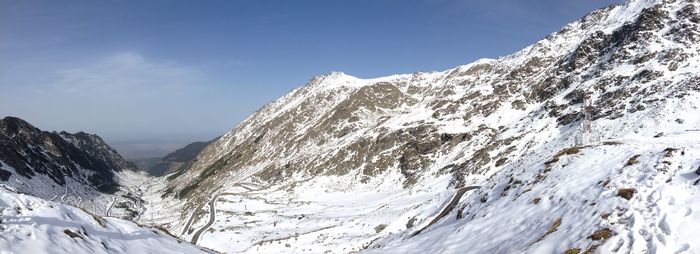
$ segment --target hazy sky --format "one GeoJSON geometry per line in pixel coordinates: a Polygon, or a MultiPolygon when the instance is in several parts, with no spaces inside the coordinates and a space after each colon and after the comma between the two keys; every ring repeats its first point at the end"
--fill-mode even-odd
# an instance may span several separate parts
{"type": "Polygon", "coordinates": [[[98,134],[110,140],[159,139],[204,140],[223,134],[257,108],[303,84],[313,76],[335,70],[366,78],[392,74],[445,69],[484,57],[496,57],[514,52],[532,43],[592,10],[619,1],[605,0],[488,0],[442,0],[264,1],[54,1],[0,0],[0,116],[13,115],[23,118],[45,130],[85,131],[98,134]]]}

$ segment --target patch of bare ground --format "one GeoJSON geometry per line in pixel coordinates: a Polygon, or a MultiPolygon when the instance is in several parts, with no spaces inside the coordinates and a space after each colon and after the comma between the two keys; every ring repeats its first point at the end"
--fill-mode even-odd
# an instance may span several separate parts
{"type": "Polygon", "coordinates": [[[618,190],[617,196],[624,198],[630,201],[636,192],[636,189],[632,188],[622,188],[618,190]]]}
{"type": "Polygon", "coordinates": [[[538,242],[544,239],[549,235],[557,231],[559,226],[560,226],[562,221],[561,218],[558,218],[554,220],[552,224],[549,228],[545,233],[545,234],[540,237],[536,242],[538,242]]]}

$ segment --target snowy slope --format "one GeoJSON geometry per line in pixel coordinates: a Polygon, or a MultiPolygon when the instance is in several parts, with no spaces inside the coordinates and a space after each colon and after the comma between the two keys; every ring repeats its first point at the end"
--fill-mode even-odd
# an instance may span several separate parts
{"type": "Polygon", "coordinates": [[[0,183],[37,197],[79,207],[100,215],[109,215],[132,219],[137,218],[143,209],[143,201],[138,197],[142,194],[137,185],[150,179],[144,174],[136,171],[135,167],[124,159],[97,135],[80,132],[73,134],[65,132],[49,132],[40,130],[22,119],[11,117],[0,118],[0,183]]]}
{"type": "Polygon", "coordinates": [[[171,236],[159,229],[143,227],[131,222],[118,219],[94,215],[77,208],[14,192],[2,186],[0,190],[0,253],[7,253],[116,253],[215,253],[209,250],[195,246],[171,236]]]}
{"type": "MultiPolygon", "coordinates": [[[[206,227],[210,213],[204,214],[202,222],[192,224],[192,233],[184,235],[184,239],[197,239],[197,244],[228,253],[299,253],[303,252],[316,253],[346,253],[359,251],[378,237],[388,235],[392,232],[402,232],[408,227],[415,227],[443,203],[450,198],[451,193],[445,192],[443,186],[445,179],[436,179],[435,185],[421,190],[391,189],[402,180],[399,174],[385,176],[382,183],[377,182],[359,185],[351,192],[338,188],[351,179],[346,177],[332,177],[313,180],[290,193],[275,187],[271,188],[251,183],[242,183],[218,194],[214,203],[215,219],[210,226],[206,227]],[[406,225],[411,219],[416,226],[406,225]],[[420,206],[416,205],[427,201],[426,205],[420,206]],[[201,230],[201,235],[195,235],[201,230]]],[[[210,210],[208,204],[204,210],[210,210]]]]}
{"type": "Polygon", "coordinates": [[[479,190],[464,197],[459,207],[443,220],[417,236],[394,236],[375,243],[369,253],[561,253],[570,249],[580,249],[581,253],[597,249],[602,253],[700,253],[697,237],[700,229],[700,188],[697,183],[700,178],[700,131],[687,131],[656,138],[619,139],[592,144],[567,150],[559,156],[525,158],[520,165],[515,165],[498,173],[479,190]]]}
{"type": "Polygon", "coordinates": [[[688,235],[693,232],[673,226],[684,221],[698,222],[691,212],[687,219],[661,221],[663,213],[674,214],[696,198],[687,179],[698,163],[694,154],[695,130],[700,129],[700,5],[695,1],[632,0],[625,4],[599,9],[517,53],[497,59],[487,59],[441,72],[406,74],[365,80],[338,72],[320,76],[259,110],[202,151],[196,159],[169,177],[166,195],[183,200],[179,221],[172,221],[167,225],[182,236],[217,250],[229,252],[298,252],[303,251],[341,253],[377,247],[389,252],[415,251],[462,253],[470,251],[461,242],[475,244],[474,252],[562,252],[570,248],[580,248],[582,252],[594,245],[609,252],[614,249],[663,253],[671,249],[697,251],[688,235]],[[549,175],[562,174],[536,181],[543,164],[562,152],[575,147],[583,116],[583,95],[589,92],[593,100],[592,129],[596,141],[550,165],[549,175]],[[676,179],[663,186],[646,167],[666,148],[685,149],[685,155],[665,171],[676,179]],[[648,195],[660,188],[688,191],[673,205],[659,205],[658,215],[647,211],[655,209],[648,195]],[[467,192],[456,205],[464,216],[454,222],[457,210],[443,209],[461,188],[480,185],[480,190],[467,192]],[[621,188],[639,189],[632,202],[609,196],[621,188]],[[644,164],[633,164],[618,177],[619,164],[638,152],[644,164]],[[608,241],[587,239],[593,232],[608,227],[614,234],[608,241]],[[593,212],[619,214],[605,220],[587,215],[593,212]],[[539,196],[541,205],[531,209],[517,202],[530,202],[539,196]],[[594,174],[588,182],[580,172],[582,167],[594,174]],[[594,188],[598,181],[610,178],[610,185],[594,188]],[[546,238],[542,236],[552,224],[559,224],[546,238]],[[482,212],[486,219],[465,217],[482,212]],[[573,163],[557,171],[565,159],[573,163]],[[501,219],[512,224],[494,226],[501,219]],[[512,200],[516,193],[529,198],[512,200]],[[447,217],[435,219],[443,210],[447,217]]]}

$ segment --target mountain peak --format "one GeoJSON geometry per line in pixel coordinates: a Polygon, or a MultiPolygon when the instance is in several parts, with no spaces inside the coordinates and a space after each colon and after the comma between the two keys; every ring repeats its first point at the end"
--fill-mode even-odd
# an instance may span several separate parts
{"type": "Polygon", "coordinates": [[[12,133],[16,133],[21,130],[30,130],[34,131],[38,129],[29,123],[24,120],[20,118],[11,116],[7,116],[2,119],[0,119],[0,128],[5,132],[12,133]]]}

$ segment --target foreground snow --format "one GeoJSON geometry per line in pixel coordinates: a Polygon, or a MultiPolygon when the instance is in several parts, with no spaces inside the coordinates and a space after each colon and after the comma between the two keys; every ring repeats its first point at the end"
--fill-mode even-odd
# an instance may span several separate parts
{"type": "Polygon", "coordinates": [[[90,254],[97,253],[212,253],[207,250],[170,236],[166,232],[156,229],[143,227],[131,222],[113,218],[95,216],[80,209],[66,205],[14,192],[2,186],[0,190],[0,253],[86,253],[90,254]]]}
{"type": "Polygon", "coordinates": [[[374,244],[370,253],[559,253],[578,250],[582,253],[598,250],[602,253],[700,253],[700,245],[697,239],[700,234],[700,174],[700,131],[688,131],[657,138],[607,141],[567,150],[550,158],[533,158],[499,174],[487,185],[463,199],[461,211],[456,210],[436,225],[415,237],[397,236],[374,244]]]}

